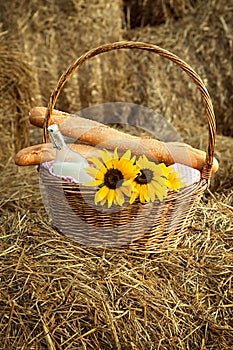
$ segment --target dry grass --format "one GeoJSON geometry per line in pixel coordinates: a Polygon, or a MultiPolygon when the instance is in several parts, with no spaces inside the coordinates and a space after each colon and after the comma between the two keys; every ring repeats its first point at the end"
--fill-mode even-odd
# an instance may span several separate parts
{"type": "MultiPolygon", "coordinates": [[[[232,117],[233,113],[232,106],[233,44],[232,40],[233,36],[233,11],[232,4],[223,0],[210,0],[206,2],[197,0],[193,9],[176,21],[173,16],[168,16],[167,22],[163,25],[157,26],[147,26],[126,31],[125,38],[132,40],[140,40],[155,43],[172,51],[189,63],[201,76],[206,84],[213,100],[218,126],[218,132],[228,136],[233,136],[233,128],[232,117]]],[[[174,69],[171,63],[152,58],[146,54],[143,60],[138,58],[142,54],[138,52],[138,56],[130,56],[130,62],[134,64],[134,72],[138,71],[140,65],[140,73],[137,78],[134,91],[138,91],[137,85],[145,87],[140,89],[141,94],[140,99],[147,105],[152,107],[168,117],[172,121],[177,122],[181,118],[184,126],[184,118],[195,125],[203,123],[200,95],[195,94],[196,88],[188,80],[184,80],[178,69],[174,69]],[[150,84],[144,84],[146,75],[146,81],[150,84]]]]}
{"type": "Polygon", "coordinates": [[[31,80],[31,72],[29,67],[23,59],[23,54],[19,49],[16,40],[12,40],[6,34],[0,35],[0,97],[1,112],[0,115],[0,129],[1,135],[4,135],[4,141],[1,137],[1,151],[5,162],[10,153],[12,156],[15,152],[29,144],[29,124],[28,119],[25,115],[32,104],[32,95],[31,90],[33,86],[31,80]]]}
{"type": "MultiPolygon", "coordinates": [[[[197,209],[192,226],[175,251],[152,254],[145,254],[117,249],[103,250],[85,247],[59,234],[53,229],[42,204],[36,168],[17,168],[12,161],[16,150],[29,142],[29,134],[27,116],[30,107],[36,104],[47,104],[48,96],[58,77],[67,65],[82,52],[102,42],[117,40],[122,37],[121,20],[121,3],[105,6],[105,2],[93,2],[87,7],[83,1],[66,1],[66,13],[62,12],[64,1],[42,2],[39,8],[35,0],[19,2],[11,1],[11,16],[1,18],[2,30],[8,30],[8,34],[1,34],[0,47],[1,125],[0,232],[0,349],[9,350],[77,350],[105,349],[124,350],[231,350],[233,342],[233,290],[232,286],[233,266],[233,213],[232,162],[233,138],[221,135],[231,133],[232,107],[230,101],[232,67],[230,63],[232,52],[229,19],[231,15],[229,3],[199,0],[197,8],[190,0],[190,6],[176,18],[172,15],[155,28],[149,27],[124,32],[125,37],[157,43],[177,53],[191,63],[208,82],[219,122],[216,150],[216,155],[220,162],[220,169],[212,181],[211,190],[206,193],[197,209]],[[190,20],[199,8],[199,13],[194,26],[190,20]],[[113,20],[109,15],[113,10],[114,5],[118,14],[113,20]],[[93,29],[81,29],[86,20],[86,28],[90,28],[94,20],[93,29]]],[[[206,137],[206,126],[203,117],[197,122],[196,116],[203,113],[199,97],[189,82],[184,90],[183,86],[185,79],[182,74],[157,58],[153,59],[135,52],[122,55],[117,67],[113,67],[114,54],[104,59],[104,63],[98,60],[87,67],[98,76],[98,86],[83,87],[87,75],[87,85],[95,82],[92,77],[84,68],[82,77],[74,78],[61,98],[60,107],[72,111],[96,102],[116,100],[118,95],[129,102],[138,102],[153,107],[174,123],[184,139],[196,146],[205,147],[206,137]],[[71,92],[77,92],[75,100],[71,92]],[[104,72],[110,72],[105,79],[104,72]]],[[[39,141],[41,134],[30,129],[32,143],[39,141]]],[[[0,7],[6,11],[7,2],[0,7]]]]}
{"type": "Polygon", "coordinates": [[[156,26],[175,19],[176,20],[182,18],[188,14],[193,13],[197,7],[200,1],[188,0],[185,1],[181,0],[157,0],[153,1],[147,0],[124,0],[124,6],[125,20],[128,28],[134,28],[146,26],[156,26]]]}
{"type": "Polygon", "coordinates": [[[14,176],[13,186],[5,191],[1,204],[1,265],[0,269],[1,283],[1,345],[3,349],[166,349],[230,349],[233,340],[232,297],[232,210],[233,194],[207,194],[197,211],[192,228],[175,251],[149,255],[145,255],[118,250],[104,251],[81,246],[60,235],[51,228],[41,203],[36,172],[32,169],[20,169],[14,176]],[[24,191],[19,190],[18,184],[24,177],[24,191]]]}

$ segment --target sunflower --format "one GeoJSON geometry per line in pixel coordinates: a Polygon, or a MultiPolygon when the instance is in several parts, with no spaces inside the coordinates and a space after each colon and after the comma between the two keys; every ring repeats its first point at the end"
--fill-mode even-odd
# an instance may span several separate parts
{"type": "Polygon", "coordinates": [[[166,167],[164,163],[157,164],[151,161],[149,161],[145,155],[141,155],[136,163],[140,169],[140,173],[135,177],[134,182],[134,191],[130,199],[130,204],[132,203],[139,197],[140,202],[144,203],[147,202],[152,202],[157,198],[162,202],[163,198],[167,195],[167,180],[165,171],[166,167]]]}
{"type": "Polygon", "coordinates": [[[168,167],[167,180],[167,187],[170,189],[174,190],[175,192],[179,192],[180,188],[186,186],[186,182],[181,181],[183,180],[185,176],[181,177],[180,179],[179,175],[178,177],[179,171],[174,171],[173,167],[168,167]]]}
{"type": "Polygon", "coordinates": [[[124,153],[120,159],[118,155],[116,148],[113,155],[106,150],[98,150],[98,151],[102,158],[102,160],[95,156],[92,157],[88,160],[95,165],[95,168],[86,168],[87,173],[95,179],[85,184],[87,186],[98,186],[98,191],[96,192],[94,200],[95,204],[99,203],[103,205],[107,202],[109,207],[111,207],[113,203],[122,206],[125,200],[124,195],[130,197],[132,193],[133,189],[133,181],[139,172],[139,169],[137,165],[135,165],[135,157],[131,157],[131,153],[129,150],[124,153]]]}

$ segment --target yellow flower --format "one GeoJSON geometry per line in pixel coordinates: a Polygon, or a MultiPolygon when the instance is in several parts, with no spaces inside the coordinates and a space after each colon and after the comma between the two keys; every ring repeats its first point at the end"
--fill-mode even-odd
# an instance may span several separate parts
{"type": "Polygon", "coordinates": [[[169,171],[167,175],[167,187],[170,189],[174,190],[175,192],[179,192],[180,188],[186,186],[186,182],[182,182],[183,178],[184,180],[184,175],[181,179],[178,175],[179,173],[178,171],[174,171],[173,167],[166,168],[169,170],[169,171]]]}
{"type": "Polygon", "coordinates": [[[167,182],[165,170],[166,167],[164,163],[157,164],[151,161],[149,161],[145,155],[139,157],[138,161],[136,163],[140,169],[140,173],[134,180],[134,191],[130,199],[130,203],[132,203],[139,197],[140,202],[144,203],[147,202],[152,202],[157,198],[162,202],[164,197],[167,195],[167,182]]]}
{"type": "Polygon", "coordinates": [[[122,206],[125,200],[124,195],[130,197],[133,190],[133,181],[139,172],[139,168],[135,164],[135,157],[131,158],[131,152],[128,150],[120,159],[119,157],[116,149],[115,149],[113,157],[111,153],[106,150],[98,150],[98,151],[102,158],[102,160],[95,156],[94,156],[89,159],[96,167],[94,168],[86,168],[87,173],[95,179],[85,184],[87,186],[98,186],[98,190],[95,195],[95,204],[99,203],[103,205],[107,202],[109,208],[113,203],[122,206]]]}

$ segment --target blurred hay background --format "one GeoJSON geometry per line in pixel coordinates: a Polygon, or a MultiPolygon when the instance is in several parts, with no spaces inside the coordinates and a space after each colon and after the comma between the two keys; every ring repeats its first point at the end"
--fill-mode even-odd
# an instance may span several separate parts
{"type": "MultiPolygon", "coordinates": [[[[0,3],[0,126],[1,136],[0,258],[0,348],[5,350],[60,349],[133,349],[200,350],[233,349],[233,292],[232,285],[233,265],[232,240],[233,174],[232,170],[233,136],[232,74],[233,6],[232,1],[215,0],[117,1],[107,4],[103,1],[62,0],[46,1],[7,1],[0,3]],[[206,193],[196,212],[192,227],[175,251],[143,256],[130,252],[97,250],[81,246],[60,235],[51,228],[41,200],[36,168],[17,168],[14,164],[14,153],[22,147],[40,142],[41,133],[28,125],[28,111],[35,105],[47,105],[50,93],[61,74],[73,60],[85,51],[99,44],[123,39],[138,40],[157,44],[172,51],[191,64],[206,82],[214,103],[218,127],[216,155],[220,162],[220,170],[213,178],[210,191],[206,193]]],[[[181,71],[160,58],[136,51],[105,54],[91,61],[72,78],[59,99],[58,108],[73,112],[95,103],[113,101],[125,101],[143,104],[166,116],[177,129],[185,141],[197,147],[206,148],[206,124],[199,94],[181,71]]]]}

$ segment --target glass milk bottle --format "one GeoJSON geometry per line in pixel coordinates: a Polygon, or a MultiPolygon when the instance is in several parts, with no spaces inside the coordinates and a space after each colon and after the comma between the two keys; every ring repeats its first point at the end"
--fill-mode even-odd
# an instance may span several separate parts
{"type": "Polygon", "coordinates": [[[85,168],[90,167],[88,161],[80,154],[76,152],[69,148],[65,141],[63,136],[58,128],[57,124],[53,124],[48,127],[48,131],[50,136],[50,139],[56,149],[56,157],[53,164],[53,170],[54,174],[61,176],[68,176],[73,178],[80,183],[85,183],[92,180],[85,170],[85,168]]]}

